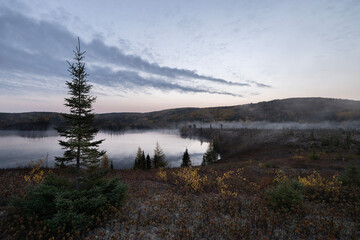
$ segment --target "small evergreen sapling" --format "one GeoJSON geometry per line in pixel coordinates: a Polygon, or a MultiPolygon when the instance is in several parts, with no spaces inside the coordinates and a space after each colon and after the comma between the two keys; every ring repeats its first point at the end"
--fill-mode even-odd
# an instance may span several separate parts
{"type": "Polygon", "coordinates": [[[146,159],[146,164],[147,170],[150,170],[152,167],[152,163],[150,162],[152,162],[149,154],[147,154],[146,159]]]}
{"type": "Polygon", "coordinates": [[[213,142],[210,142],[208,148],[206,152],[204,153],[203,158],[202,166],[205,166],[214,163],[218,160],[218,155],[214,148],[213,142]]]}
{"type": "Polygon", "coordinates": [[[187,147],[183,155],[182,160],[181,167],[187,167],[191,166],[191,162],[189,152],[188,154],[188,150],[187,147]]]}
{"type": "Polygon", "coordinates": [[[139,169],[146,170],[146,162],[144,152],[139,146],[138,148],[137,154],[136,156],[134,165],[134,169],[139,169]]]}
{"type": "Polygon", "coordinates": [[[167,162],[165,158],[165,155],[158,142],[157,142],[154,150],[153,165],[152,163],[153,168],[158,168],[165,167],[167,166],[167,162]]]}

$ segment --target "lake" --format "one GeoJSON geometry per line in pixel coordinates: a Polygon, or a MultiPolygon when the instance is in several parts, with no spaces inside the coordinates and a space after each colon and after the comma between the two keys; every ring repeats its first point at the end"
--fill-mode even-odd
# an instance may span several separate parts
{"type": "MultiPolygon", "coordinates": [[[[98,149],[107,151],[108,158],[112,160],[115,168],[132,168],[138,147],[140,147],[145,152],[145,156],[149,153],[152,158],[156,142],[158,142],[165,154],[170,167],[176,167],[180,166],[183,153],[187,147],[193,165],[201,165],[202,157],[208,146],[208,142],[202,142],[196,139],[181,138],[178,130],[153,130],[149,131],[108,132],[98,132],[96,139],[105,139],[98,149]]],[[[28,166],[31,161],[45,158],[48,154],[48,160],[47,164],[50,168],[54,166],[54,156],[62,156],[63,151],[58,143],[59,137],[56,131],[0,131],[0,168],[11,168],[28,166]]]]}

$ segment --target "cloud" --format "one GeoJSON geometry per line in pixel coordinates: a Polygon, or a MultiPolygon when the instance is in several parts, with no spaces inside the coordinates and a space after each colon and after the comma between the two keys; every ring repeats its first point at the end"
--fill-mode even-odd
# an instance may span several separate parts
{"type": "MultiPolygon", "coordinates": [[[[64,27],[54,22],[40,21],[27,17],[19,13],[3,8],[0,12],[0,60],[0,84],[8,89],[12,88],[11,84],[14,80],[5,82],[6,74],[10,75],[15,73],[19,76],[42,76],[43,81],[47,81],[46,85],[60,81],[64,78],[68,78],[67,65],[65,61],[72,57],[70,54],[76,43],[76,36],[64,27]]],[[[241,83],[199,74],[191,70],[168,67],[149,62],[138,56],[126,54],[119,48],[106,45],[101,39],[95,39],[89,42],[82,42],[82,49],[87,50],[86,61],[89,65],[90,81],[94,81],[99,86],[122,88],[129,90],[148,88],[155,88],[164,91],[171,91],[218,94],[240,97],[241,88],[233,87],[249,87],[250,83],[241,83]],[[146,73],[150,77],[144,77],[141,73],[146,73]],[[108,66],[117,66],[114,69],[108,66]],[[195,86],[194,81],[198,82],[195,86]]],[[[18,77],[19,84],[14,84],[13,88],[21,88],[21,77],[18,77]]],[[[256,83],[257,87],[269,87],[264,84],[256,83]]]]}
{"type": "Polygon", "coordinates": [[[120,85],[124,90],[135,89],[139,86],[146,87],[150,87],[166,91],[176,90],[182,92],[205,93],[217,94],[228,95],[236,97],[243,97],[239,94],[234,94],[229,92],[223,91],[213,90],[204,88],[200,88],[189,86],[185,86],[162,79],[150,77],[148,78],[141,77],[137,72],[125,70],[113,72],[111,69],[104,67],[102,68],[98,67],[94,70],[90,70],[91,77],[92,81],[98,84],[102,85],[106,85],[110,87],[117,87],[120,85]]]}
{"type": "Polygon", "coordinates": [[[211,82],[219,83],[231,86],[250,86],[246,83],[239,83],[223,80],[225,79],[216,78],[209,76],[200,75],[190,70],[166,67],[162,67],[155,63],[150,63],[137,56],[133,55],[126,55],[119,49],[115,47],[110,47],[106,45],[101,41],[97,39],[95,39],[86,46],[88,50],[88,56],[92,58],[101,60],[105,62],[114,64],[115,63],[128,68],[135,70],[143,71],[161,76],[164,76],[170,78],[182,77],[193,78],[197,79],[204,80],[211,82]]]}
{"type": "Polygon", "coordinates": [[[249,80],[245,82],[251,83],[255,85],[260,88],[272,88],[272,86],[265,84],[250,80],[249,80]]]}

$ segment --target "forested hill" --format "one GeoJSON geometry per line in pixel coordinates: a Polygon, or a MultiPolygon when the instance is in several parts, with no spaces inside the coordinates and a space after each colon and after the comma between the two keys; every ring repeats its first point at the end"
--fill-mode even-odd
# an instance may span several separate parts
{"type": "MultiPolygon", "coordinates": [[[[97,127],[103,130],[145,129],[168,127],[173,127],[184,122],[190,122],[197,121],[202,122],[225,121],[258,121],[281,122],[312,122],[335,121],[349,121],[360,120],[360,101],[323,98],[292,98],[290,99],[276,100],[265,102],[225,107],[199,108],[184,108],[174,109],[145,113],[117,113],[97,114],[95,123],[97,127]]],[[[43,130],[60,126],[64,123],[59,113],[43,112],[31,112],[29,113],[0,113],[0,129],[5,130],[43,130]]]]}

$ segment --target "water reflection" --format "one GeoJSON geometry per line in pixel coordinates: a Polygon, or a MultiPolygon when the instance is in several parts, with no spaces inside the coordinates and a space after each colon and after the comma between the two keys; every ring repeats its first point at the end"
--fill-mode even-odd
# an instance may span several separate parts
{"type": "MultiPolygon", "coordinates": [[[[182,155],[187,147],[193,164],[198,166],[202,160],[202,156],[208,147],[208,143],[202,143],[198,140],[194,139],[187,139],[181,138],[177,130],[154,130],[150,131],[113,132],[99,132],[96,139],[106,139],[100,146],[100,150],[106,150],[110,160],[112,160],[115,168],[132,168],[137,149],[141,147],[144,152],[152,157],[156,142],[158,142],[162,148],[171,167],[180,166],[182,155]]],[[[11,168],[25,166],[29,164],[31,160],[36,160],[41,158],[45,158],[47,154],[49,155],[48,166],[54,166],[54,156],[61,156],[63,151],[58,143],[59,137],[55,131],[0,131],[0,168],[11,168]]]]}

